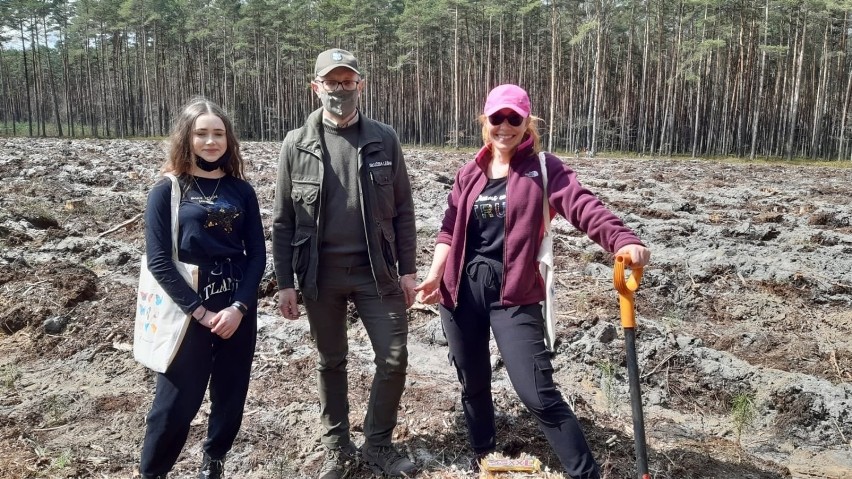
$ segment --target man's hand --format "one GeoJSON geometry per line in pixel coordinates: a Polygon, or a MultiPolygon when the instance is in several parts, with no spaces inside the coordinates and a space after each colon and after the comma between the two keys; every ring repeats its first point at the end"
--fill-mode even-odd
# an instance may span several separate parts
{"type": "Polygon", "coordinates": [[[406,307],[409,308],[412,306],[415,300],[416,296],[415,288],[416,284],[416,273],[400,276],[399,283],[405,296],[406,307]]]}
{"type": "Polygon", "coordinates": [[[285,288],[278,291],[278,298],[279,304],[278,306],[280,314],[287,319],[292,320],[298,319],[300,315],[299,308],[297,302],[297,294],[295,288],[285,288]]]}

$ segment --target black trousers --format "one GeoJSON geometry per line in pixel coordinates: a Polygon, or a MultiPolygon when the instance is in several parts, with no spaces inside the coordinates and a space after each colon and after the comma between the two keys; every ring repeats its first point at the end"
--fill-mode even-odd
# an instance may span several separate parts
{"type": "Polygon", "coordinates": [[[462,388],[462,403],[472,449],[479,455],[496,449],[496,430],[491,389],[492,376],[489,351],[490,329],[492,330],[511,382],[521,400],[535,419],[568,474],[575,479],[597,479],[601,475],[577,419],[557,388],[552,378],[553,368],[544,341],[544,321],[540,304],[503,307],[499,304],[502,279],[502,263],[479,257],[467,263],[460,285],[458,303],[454,311],[441,307],[442,322],[449,345],[450,362],[455,365],[462,388]]]}
{"type": "MultiPolygon", "coordinates": [[[[241,425],[255,347],[257,327],[256,306],[252,305],[234,334],[226,341],[199,323],[192,321],[176,356],[166,372],[158,375],[155,396],[147,420],[147,427],[143,445],[140,467],[140,474],[154,476],[168,473],[176,462],[188,436],[191,422],[199,410],[209,383],[211,407],[207,435],[203,448],[210,457],[220,460],[230,450],[241,425]]],[[[204,305],[212,311],[218,311],[230,305],[230,294],[213,295],[204,305]]]]}

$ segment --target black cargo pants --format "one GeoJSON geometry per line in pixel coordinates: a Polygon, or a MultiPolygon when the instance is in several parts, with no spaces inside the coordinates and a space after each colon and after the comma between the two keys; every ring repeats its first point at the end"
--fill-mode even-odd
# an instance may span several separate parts
{"type": "Polygon", "coordinates": [[[496,342],[512,384],[521,400],[533,416],[560,460],[568,475],[577,479],[598,479],[600,473],[577,419],[553,382],[550,356],[544,344],[544,322],[540,303],[502,308],[500,301],[503,264],[480,256],[467,263],[460,281],[458,303],[454,311],[441,307],[442,322],[449,345],[449,358],[456,368],[462,388],[462,402],[472,447],[475,453],[482,455],[496,448],[496,431],[491,390],[491,370],[489,346],[489,328],[493,331],[496,342]]]}

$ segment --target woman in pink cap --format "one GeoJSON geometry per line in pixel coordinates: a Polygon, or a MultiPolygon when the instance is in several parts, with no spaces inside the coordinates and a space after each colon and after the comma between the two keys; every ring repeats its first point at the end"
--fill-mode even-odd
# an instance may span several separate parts
{"type": "Polygon", "coordinates": [[[491,392],[490,329],[493,333],[511,382],[520,398],[536,420],[571,478],[598,478],[601,474],[578,422],[553,381],[550,355],[545,342],[545,324],[541,304],[545,297],[544,281],[539,272],[537,256],[545,224],[556,212],[609,252],[629,254],[634,266],[645,266],[651,252],[594,194],[580,184],[574,172],[553,155],[545,152],[550,217],[543,217],[543,183],[539,158],[540,140],[536,125],[538,119],[530,115],[530,101],[526,92],[517,85],[505,84],[494,88],[488,95],[481,118],[484,145],[474,159],[458,171],[436,243],[433,261],[427,277],[417,288],[419,301],[426,303],[440,302],[442,322],[449,345],[449,360],[455,365],[462,388],[462,402],[471,442],[477,461],[496,448],[496,430],[491,392]]]}

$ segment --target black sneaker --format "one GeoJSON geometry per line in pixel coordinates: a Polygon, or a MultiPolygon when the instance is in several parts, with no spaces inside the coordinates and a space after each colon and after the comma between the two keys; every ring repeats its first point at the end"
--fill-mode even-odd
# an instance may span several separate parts
{"type": "Polygon", "coordinates": [[[351,442],[344,446],[337,448],[326,448],[325,457],[318,476],[319,479],[344,479],[350,475],[357,467],[359,461],[357,448],[351,442]]]}
{"type": "Polygon", "coordinates": [[[373,471],[376,475],[384,475],[392,477],[413,477],[417,472],[417,466],[405,456],[400,453],[392,446],[370,446],[366,444],[361,449],[362,458],[365,462],[373,471]]]}
{"type": "Polygon", "coordinates": [[[206,453],[204,453],[201,468],[197,479],[222,479],[224,470],[224,458],[220,459],[213,459],[206,453]]]}

